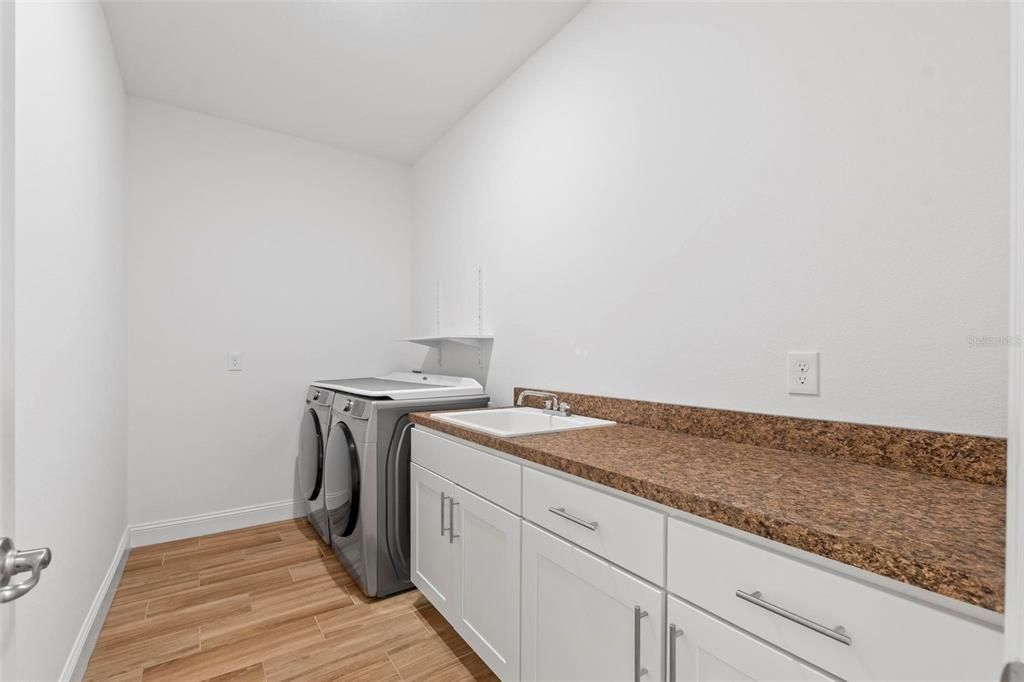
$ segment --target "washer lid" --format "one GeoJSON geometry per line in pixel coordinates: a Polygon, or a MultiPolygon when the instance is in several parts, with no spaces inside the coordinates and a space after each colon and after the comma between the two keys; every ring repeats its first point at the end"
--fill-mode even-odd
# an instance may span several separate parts
{"type": "Polygon", "coordinates": [[[431,375],[414,372],[394,372],[382,377],[370,377],[315,381],[312,386],[364,396],[400,400],[440,397],[466,396],[483,394],[483,388],[475,379],[442,375],[431,375]]]}

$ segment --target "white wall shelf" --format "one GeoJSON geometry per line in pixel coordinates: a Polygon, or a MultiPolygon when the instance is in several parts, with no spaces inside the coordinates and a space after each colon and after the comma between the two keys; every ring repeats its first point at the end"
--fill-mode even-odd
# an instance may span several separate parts
{"type": "Polygon", "coordinates": [[[439,349],[445,341],[478,348],[485,342],[493,341],[493,335],[459,335],[457,336],[430,336],[408,337],[401,340],[426,346],[439,349]]]}

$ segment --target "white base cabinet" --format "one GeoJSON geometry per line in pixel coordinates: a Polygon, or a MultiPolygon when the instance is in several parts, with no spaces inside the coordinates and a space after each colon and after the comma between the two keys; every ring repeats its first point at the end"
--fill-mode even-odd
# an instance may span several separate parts
{"type": "Polygon", "coordinates": [[[571,476],[547,473],[417,427],[412,434],[412,581],[502,680],[728,681],[737,680],[969,680],[996,679],[1001,659],[1002,633],[995,628],[786,555],[782,546],[775,552],[680,518],[667,518],[663,510],[585,484],[571,476]]]}
{"type": "Polygon", "coordinates": [[[520,528],[520,518],[414,463],[411,467],[411,580],[501,680],[519,680],[520,528]]]}
{"type": "Polygon", "coordinates": [[[577,547],[524,521],[523,525],[522,676],[524,680],[662,680],[661,635],[663,627],[663,592],[577,547]]]}
{"type": "Polygon", "coordinates": [[[752,680],[758,682],[786,682],[799,681],[824,682],[834,679],[812,668],[800,661],[676,598],[667,596],[667,669],[669,682],[733,682],[741,680],[752,680]]]}

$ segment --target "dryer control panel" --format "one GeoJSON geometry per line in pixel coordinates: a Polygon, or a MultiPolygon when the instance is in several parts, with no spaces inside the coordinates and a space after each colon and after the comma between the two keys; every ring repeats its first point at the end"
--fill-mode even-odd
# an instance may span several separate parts
{"type": "Polygon", "coordinates": [[[371,401],[361,399],[344,395],[338,395],[337,399],[334,406],[337,411],[361,419],[367,419],[369,415],[370,409],[371,401]]]}

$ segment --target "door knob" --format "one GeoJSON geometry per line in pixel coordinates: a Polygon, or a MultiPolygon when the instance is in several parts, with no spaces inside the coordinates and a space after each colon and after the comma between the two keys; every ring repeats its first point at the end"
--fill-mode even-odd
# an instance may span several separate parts
{"type": "Polygon", "coordinates": [[[51,559],[51,552],[49,548],[44,548],[22,551],[16,550],[11,539],[4,537],[0,539],[0,603],[12,601],[19,598],[33,589],[38,583],[42,570],[49,566],[51,559]],[[30,578],[16,584],[10,584],[11,579],[18,574],[31,571],[30,578]]]}
{"type": "Polygon", "coordinates": [[[1021,682],[1024,678],[1024,663],[1017,661],[1007,663],[1003,669],[1001,676],[1001,682],[1021,682]]]}

